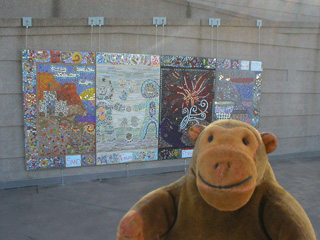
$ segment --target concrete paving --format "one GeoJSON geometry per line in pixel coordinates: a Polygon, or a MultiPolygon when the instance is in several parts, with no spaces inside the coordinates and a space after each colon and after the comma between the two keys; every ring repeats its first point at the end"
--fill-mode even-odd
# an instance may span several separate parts
{"type": "MultiPolygon", "coordinates": [[[[134,203],[147,193],[159,187],[172,182],[183,176],[185,172],[175,172],[162,174],[125,178],[109,179],[105,180],[43,187],[32,187],[4,190],[0,190],[0,239],[7,240],[62,240],[66,239],[85,240],[89,239],[102,240],[116,240],[116,229],[121,218],[134,203]]],[[[319,200],[320,194],[319,186],[320,182],[320,157],[311,157],[309,158],[295,158],[283,160],[272,160],[271,162],[279,183],[291,193],[302,205],[310,218],[319,239],[320,236],[320,204],[319,200]]]]}

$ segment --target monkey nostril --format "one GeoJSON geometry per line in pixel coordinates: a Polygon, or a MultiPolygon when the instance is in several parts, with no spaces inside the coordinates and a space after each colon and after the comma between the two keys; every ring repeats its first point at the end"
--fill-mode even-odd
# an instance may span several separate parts
{"type": "Polygon", "coordinates": [[[242,140],[245,145],[248,146],[249,145],[249,141],[245,138],[242,139],[242,140]]]}
{"type": "Polygon", "coordinates": [[[216,163],[214,167],[216,168],[214,169],[223,168],[221,167],[226,168],[231,168],[231,164],[228,162],[226,163],[222,163],[222,165],[221,165],[218,163],[216,163]]]}

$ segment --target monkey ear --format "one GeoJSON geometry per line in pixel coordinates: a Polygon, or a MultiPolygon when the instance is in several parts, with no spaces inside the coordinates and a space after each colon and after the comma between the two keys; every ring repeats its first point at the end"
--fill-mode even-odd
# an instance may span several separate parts
{"type": "Polygon", "coordinates": [[[261,133],[261,136],[266,149],[267,154],[268,154],[274,151],[277,147],[278,142],[276,136],[271,133],[261,133]]]}
{"type": "Polygon", "coordinates": [[[192,142],[195,143],[198,137],[205,127],[204,125],[193,125],[189,130],[189,137],[192,142]]]}

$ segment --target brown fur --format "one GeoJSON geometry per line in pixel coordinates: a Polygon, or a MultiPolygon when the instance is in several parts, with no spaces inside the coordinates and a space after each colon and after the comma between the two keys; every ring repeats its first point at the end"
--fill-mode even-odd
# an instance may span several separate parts
{"type": "Polygon", "coordinates": [[[267,154],[275,150],[277,145],[277,140],[275,136],[269,133],[260,133],[253,127],[240,121],[230,120],[221,120],[213,123],[206,127],[197,125],[191,128],[189,134],[191,139],[196,143],[191,164],[186,175],[174,183],[151,192],[134,205],[132,209],[124,216],[119,225],[118,232],[118,239],[145,240],[163,239],[168,240],[223,240],[227,239],[238,240],[263,239],[300,240],[312,240],[316,239],[312,226],[305,212],[296,200],[277,183],[268,160],[267,154]]]}

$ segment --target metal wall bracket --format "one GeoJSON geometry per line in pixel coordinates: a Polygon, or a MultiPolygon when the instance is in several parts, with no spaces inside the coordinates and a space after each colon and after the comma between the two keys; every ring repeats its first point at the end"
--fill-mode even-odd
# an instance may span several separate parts
{"type": "Polygon", "coordinates": [[[95,17],[89,17],[88,20],[88,25],[92,27],[95,26],[96,22],[95,17]]]}
{"type": "Polygon", "coordinates": [[[165,26],[166,24],[167,18],[165,17],[153,17],[153,25],[157,25],[156,26],[160,25],[165,26]]]}
{"type": "Polygon", "coordinates": [[[95,26],[103,26],[104,24],[104,17],[89,17],[88,20],[88,25],[92,27],[95,26]]]}
{"type": "Polygon", "coordinates": [[[220,18],[209,18],[209,26],[213,27],[214,26],[220,26],[220,18]]]}
{"type": "Polygon", "coordinates": [[[104,25],[104,17],[96,17],[96,25],[101,27],[102,26],[104,25]]]}
{"type": "Polygon", "coordinates": [[[22,20],[22,26],[27,27],[25,28],[32,27],[32,18],[30,17],[23,17],[22,20]]]}
{"type": "Polygon", "coordinates": [[[262,27],[262,20],[257,20],[257,27],[260,27],[258,28],[262,27]]]}

